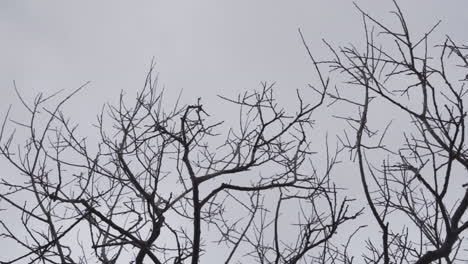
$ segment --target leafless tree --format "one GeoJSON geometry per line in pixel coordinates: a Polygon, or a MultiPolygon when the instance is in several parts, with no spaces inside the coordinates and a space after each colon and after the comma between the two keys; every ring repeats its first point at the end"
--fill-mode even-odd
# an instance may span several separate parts
{"type": "Polygon", "coordinates": [[[462,263],[467,260],[467,246],[463,235],[468,227],[468,186],[465,176],[468,166],[468,150],[465,145],[465,100],[468,63],[468,46],[458,44],[448,36],[440,43],[432,40],[439,22],[418,37],[412,33],[399,5],[395,2],[394,16],[399,26],[395,29],[356,6],[363,18],[365,45],[338,47],[324,41],[332,59],[316,61],[301,31],[299,33],[314,69],[318,85],[308,85],[315,96],[306,97],[297,92],[297,111],[289,112],[280,106],[274,95],[274,85],[263,83],[259,90],[249,91],[234,98],[219,96],[224,102],[238,107],[238,120],[231,122],[216,121],[200,98],[192,104],[181,104],[179,98],[171,107],[159,89],[152,64],[143,88],[132,101],[122,93],[117,104],[107,104],[97,116],[94,137],[81,136],[81,128],[64,113],[63,106],[86,85],[68,94],[38,95],[31,103],[18,92],[18,98],[29,116],[24,120],[14,119],[8,110],[0,132],[0,153],[18,174],[2,174],[0,185],[0,238],[16,245],[1,263],[204,263],[211,254],[221,263],[462,263]],[[314,117],[324,107],[338,119],[346,123],[334,149],[327,138],[313,139],[314,117]],[[347,172],[350,179],[360,182],[362,200],[350,199],[345,185],[335,180],[336,166],[348,152],[357,174],[347,172]],[[330,78],[321,72],[326,67],[330,68],[330,78]]]}
{"type": "Polygon", "coordinates": [[[18,174],[11,177],[2,176],[0,199],[3,210],[1,218],[1,237],[18,245],[17,255],[9,259],[3,259],[1,263],[200,263],[205,253],[216,252],[223,257],[218,262],[231,263],[307,263],[318,258],[325,259],[328,253],[323,249],[332,248],[331,239],[342,224],[357,217],[361,211],[352,212],[348,205],[350,200],[340,194],[331,177],[338,153],[327,149],[323,154],[327,159],[327,164],[316,169],[308,136],[313,125],[312,115],[323,103],[329,83],[317,69],[321,85],[314,104],[304,102],[298,92],[298,110],[290,115],[274,99],[273,85],[263,83],[260,90],[243,94],[234,99],[221,98],[239,107],[239,127],[226,130],[223,122],[214,121],[199,99],[195,104],[183,105],[177,102],[169,108],[158,90],[153,65],[148,74],[145,86],[132,103],[122,94],[117,105],[106,105],[97,118],[95,138],[88,139],[79,136],[80,127],[62,113],[62,107],[81,87],[64,98],[57,94],[50,96],[38,95],[31,104],[18,92],[18,96],[29,115],[28,120],[14,120],[7,115],[0,134],[1,143],[0,152],[15,168],[18,174]]]}
{"type": "Polygon", "coordinates": [[[468,206],[468,191],[466,183],[466,175],[468,167],[468,150],[465,143],[466,130],[465,125],[466,111],[464,107],[466,91],[466,71],[468,67],[468,47],[457,43],[448,36],[440,45],[431,44],[439,22],[419,36],[410,32],[409,26],[399,5],[394,1],[395,10],[391,13],[396,19],[397,29],[374,17],[356,5],[363,19],[366,45],[362,48],[354,46],[336,47],[325,41],[333,57],[318,63],[328,65],[338,80],[344,80],[344,84],[329,93],[332,103],[336,103],[347,109],[354,109],[355,115],[340,115],[350,126],[340,138],[344,148],[350,151],[359,169],[360,179],[368,210],[380,232],[380,239],[370,235],[363,258],[366,263],[465,263],[467,246],[463,235],[468,227],[466,213],[468,206]],[[397,128],[392,127],[392,121],[399,123],[397,128]]]}

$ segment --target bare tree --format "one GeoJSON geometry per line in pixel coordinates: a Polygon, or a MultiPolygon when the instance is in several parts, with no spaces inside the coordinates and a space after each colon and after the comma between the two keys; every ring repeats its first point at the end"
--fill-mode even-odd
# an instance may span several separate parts
{"type": "Polygon", "coordinates": [[[225,103],[238,106],[239,116],[235,122],[216,121],[199,99],[193,104],[181,104],[179,99],[170,107],[158,87],[152,64],[145,85],[132,102],[122,93],[118,103],[106,105],[97,117],[94,138],[81,137],[80,127],[62,112],[63,107],[83,86],[69,94],[38,95],[31,103],[18,92],[18,98],[28,114],[27,120],[12,119],[8,110],[0,132],[0,154],[16,169],[17,175],[2,175],[0,185],[0,237],[16,244],[13,257],[2,259],[1,263],[203,263],[206,256],[213,255],[222,263],[461,263],[467,260],[467,247],[463,235],[468,227],[468,191],[465,176],[468,166],[468,150],[465,145],[465,101],[468,61],[468,46],[458,44],[448,36],[440,45],[430,44],[439,22],[418,37],[411,33],[401,8],[394,1],[398,28],[394,29],[356,5],[363,19],[366,44],[361,48],[353,46],[337,47],[324,41],[331,54],[331,59],[316,61],[301,31],[299,33],[314,69],[318,85],[308,85],[316,97],[304,97],[297,91],[297,110],[289,114],[275,99],[273,85],[264,82],[259,90],[249,91],[234,98],[219,96],[225,103]],[[314,115],[326,107],[347,124],[334,149],[327,138],[312,141],[314,115]],[[348,177],[359,182],[363,200],[357,201],[347,198],[348,192],[333,177],[345,151],[349,153],[357,173],[348,177]],[[332,80],[338,84],[332,90],[329,77],[322,74],[323,67],[329,67],[332,80]],[[378,231],[362,233],[365,228],[378,231]]]}
{"type": "Polygon", "coordinates": [[[468,166],[468,150],[465,143],[466,130],[465,125],[466,111],[464,107],[466,91],[466,70],[468,66],[468,46],[458,44],[449,37],[440,45],[431,44],[431,38],[439,22],[418,37],[411,33],[404,15],[396,1],[393,13],[399,26],[395,30],[356,5],[363,18],[365,37],[365,45],[362,49],[354,46],[337,47],[325,42],[332,54],[332,59],[319,62],[328,66],[345,85],[329,93],[332,102],[355,110],[356,115],[338,116],[351,126],[340,138],[344,148],[350,151],[358,166],[362,188],[369,212],[380,232],[380,239],[371,236],[367,244],[367,250],[363,255],[365,263],[460,263],[465,260],[467,247],[463,234],[468,227],[466,212],[468,205],[468,190],[465,183],[468,166]],[[392,118],[398,118],[399,127],[391,128],[392,118]]]}
{"type": "Polygon", "coordinates": [[[323,259],[339,226],[359,215],[360,211],[350,212],[348,198],[339,195],[331,176],[338,154],[327,149],[323,154],[327,157],[327,166],[314,167],[310,141],[307,136],[311,129],[313,112],[323,103],[329,83],[321,77],[321,87],[315,104],[304,103],[298,92],[299,107],[295,113],[289,114],[276,103],[272,85],[264,83],[259,91],[248,92],[233,99],[221,99],[239,106],[239,126],[223,132],[223,122],[213,121],[199,99],[195,104],[164,107],[163,93],[157,91],[157,82],[151,66],[144,88],[130,104],[121,94],[118,105],[106,105],[98,117],[96,126],[98,138],[88,140],[79,136],[80,128],[62,113],[62,107],[81,87],[63,99],[57,94],[50,96],[38,95],[31,104],[18,93],[19,98],[30,115],[28,120],[11,120],[7,114],[0,136],[1,142],[0,152],[20,173],[12,177],[2,177],[0,198],[4,210],[1,222],[3,238],[17,244],[20,249],[14,258],[4,259],[1,263],[118,263],[132,261],[136,263],[199,263],[205,252],[221,252],[224,259],[219,262],[298,263],[308,263],[314,259],[323,259]]]}

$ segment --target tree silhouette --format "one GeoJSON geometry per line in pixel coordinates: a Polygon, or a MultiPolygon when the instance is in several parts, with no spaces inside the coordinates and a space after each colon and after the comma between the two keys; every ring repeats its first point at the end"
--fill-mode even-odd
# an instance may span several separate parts
{"type": "Polygon", "coordinates": [[[118,263],[121,256],[130,255],[136,263],[198,263],[204,251],[213,248],[202,236],[216,237],[216,243],[226,245],[229,250],[222,262],[229,263],[238,258],[250,258],[259,262],[276,261],[295,263],[327,243],[341,225],[361,213],[348,211],[349,198],[338,196],[336,188],[331,179],[331,172],[336,162],[336,156],[327,152],[329,162],[321,175],[310,163],[310,142],[307,136],[311,128],[313,112],[323,103],[327,86],[326,82],[316,104],[304,103],[298,94],[299,107],[295,114],[287,114],[274,100],[272,86],[264,83],[260,90],[246,93],[234,99],[223,98],[228,102],[238,105],[241,118],[239,128],[220,133],[223,122],[212,121],[199,99],[196,104],[181,106],[177,103],[166,112],[163,107],[163,94],[158,92],[152,66],[148,75],[146,85],[130,106],[121,94],[118,105],[107,105],[99,115],[96,127],[99,137],[96,148],[90,148],[87,139],[78,137],[78,127],[61,112],[62,105],[83,87],[67,96],[52,108],[47,107],[48,102],[58,96],[37,96],[31,106],[20,96],[30,116],[27,122],[5,120],[1,135],[2,142],[1,153],[21,173],[21,178],[3,179],[2,186],[9,191],[0,194],[2,201],[11,210],[18,211],[25,235],[19,235],[2,220],[3,237],[19,244],[25,252],[4,264],[20,261],[62,263],[85,263],[98,260],[103,263],[118,263]],[[278,231],[285,205],[295,208],[293,226],[297,234],[294,241],[284,241],[278,231]],[[19,129],[8,135],[4,126],[11,122],[28,135],[25,143],[16,145],[14,139],[19,129]],[[221,136],[225,138],[215,148],[211,143],[221,136]],[[88,237],[88,242],[83,242],[83,235],[88,237]]]}
{"type": "Polygon", "coordinates": [[[431,48],[430,37],[440,22],[419,37],[410,33],[408,25],[401,9],[394,0],[395,9],[394,13],[400,28],[392,29],[357,6],[362,15],[365,32],[365,46],[362,50],[352,46],[335,48],[325,42],[332,54],[332,60],[323,61],[346,82],[346,88],[336,89],[330,96],[336,102],[353,105],[358,116],[342,116],[351,126],[355,140],[347,132],[340,140],[345,148],[352,152],[356,159],[367,206],[381,232],[381,242],[377,243],[374,238],[369,240],[364,258],[368,263],[453,263],[463,260],[459,253],[465,250],[462,234],[468,227],[465,213],[468,207],[468,191],[462,183],[468,168],[465,140],[465,124],[466,112],[464,105],[466,91],[464,78],[456,78],[467,73],[459,70],[455,66],[464,69],[468,68],[467,46],[457,44],[448,36],[442,44],[431,48]],[[406,125],[394,130],[388,135],[391,120],[384,126],[378,127],[389,115],[383,111],[390,111],[400,118],[406,120],[406,125]],[[383,143],[386,136],[394,146],[388,147],[383,143]],[[351,91],[346,89],[352,89],[354,95],[357,93],[363,97],[349,96],[351,91]]]}
{"type": "Polygon", "coordinates": [[[362,16],[365,33],[365,45],[362,49],[354,46],[336,47],[324,41],[331,53],[331,59],[317,60],[313,55],[302,32],[298,31],[314,69],[318,85],[309,85],[316,97],[304,97],[297,91],[297,109],[289,113],[276,102],[272,84],[262,83],[260,89],[246,92],[235,97],[219,96],[224,102],[238,107],[239,117],[237,127],[215,119],[199,98],[194,104],[183,105],[178,100],[170,107],[158,87],[153,64],[149,70],[144,87],[132,101],[122,93],[117,104],[106,104],[98,115],[93,139],[80,136],[80,128],[62,110],[64,105],[87,84],[68,94],[37,95],[31,103],[17,91],[18,97],[28,115],[25,120],[12,119],[7,112],[0,133],[0,154],[19,174],[2,176],[0,184],[0,228],[1,238],[16,244],[17,248],[10,259],[2,259],[1,263],[203,263],[205,254],[216,252],[220,263],[455,263],[465,259],[463,233],[468,227],[465,213],[468,207],[468,192],[464,178],[468,164],[468,151],[465,145],[465,114],[464,103],[468,48],[447,37],[441,45],[431,46],[430,39],[438,24],[417,38],[410,32],[401,8],[394,2],[399,29],[393,29],[356,6],[362,16]],[[328,139],[312,138],[314,119],[320,109],[328,107],[328,112],[347,112],[333,116],[347,123],[342,134],[337,138],[338,148],[331,150],[328,139]],[[346,151],[359,172],[349,177],[360,182],[363,200],[350,200],[345,184],[334,179],[336,165],[343,160],[346,151]],[[377,227],[378,232],[365,234],[367,241],[358,240],[369,226],[377,227]],[[392,127],[392,115],[397,116],[405,126],[392,127]],[[323,151],[315,153],[319,141],[325,141],[323,151]],[[362,252],[352,252],[362,244],[366,245],[362,252]],[[329,77],[322,72],[328,66],[329,77]]]}

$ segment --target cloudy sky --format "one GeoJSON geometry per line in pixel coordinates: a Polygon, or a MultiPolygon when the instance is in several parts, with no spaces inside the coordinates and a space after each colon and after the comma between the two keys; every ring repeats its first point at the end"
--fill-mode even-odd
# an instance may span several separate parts
{"type": "MultiPolygon", "coordinates": [[[[314,78],[296,28],[302,29],[315,55],[321,57],[325,50],[321,42],[322,37],[336,44],[358,43],[362,38],[361,18],[354,8],[352,2],[343,0],[261,1],[158,1],[154,0],[130,1],[26,1],[6,0],[0,2],[0,32],[2,40],[0,44],[0,111],[4,112],[15,95],[11,81],[15,80],[20,91],[31,96],[38,92],[47,92],[74,88],[90,80],[90,86],[79,96],[86,97],[87,108],[91,114],[105,102],[117,97],[121,90],[132,92],[141,88],[147,70],[152,58],[156,60],[162,86],[167,90],[177,93],[183,88],[185,97],[189,100],[195,95],[210,100],[217,94],[234,94],[245,89],[257,87],[261,81],[277,81],[280,92],[303,87],[314,78]]],[[[413,0],[400,1],[410,23],[410,28],[416,33],[421,33],[440,19],[444,21],[439,30],[439,35],[450,34],[455,40],[466,41],[468,37],[466,33],[468,2],[463,0],[440,1],[413,0]]],[[[366,0],[356,2],[372,14],[390,19],[391,1],[376,1],[366,0]]]]}
{"type": "MultiPolygon", "coordinates": [[[[131,94],[142,88],[149,65],[154,57],[160,77],[160,84],[169,94],[176,95],[182,90],[184,101],[192,102],[201,96],[211,110],[215,111],[223,104],[215,96],[221,94],[232,96],[246,89],[257,88],[262,81],[277,82],[277,93],[287,96],[291,90],[305,88],[307,83],[314,81],[313,69],[302,45],[297,29],[301,28],[314,54],[320,58],[326,58],[327,54],[321,40],[326,39],[335,44],[362,43],[363,34],[361,17],[354,7],[352,1],[342,0],[314,0],[282,1],[253,0],[221,1],[217,0],[195,1],[164,1],[152,0],[130,1],[99,1],[89,0],[73,1],[1,0],[0,8],[0,115],[4,115],[11,103],[15,112],[21,112],[13,87],[13,80],[24,96],[30,100],[39,92],[52,93],[61,89],[72,90],[86,82],[91,82],[72,102],[72,115],[79,123],[94,122],[95,115],[105,102],[116,100],[121,91],[131,94]]],[[[442,38],[447,34],[460,43],[468,43],[466,28],[468,24],[468,0],[416,0],[406,1],[400,0],[400,4],[407,17],[411,31],[417,35],[422,34],[439,20],[443,20],[435,36],[442,38]]],[[[392,24],[392,18],[388,11],[392,10],[392,2],[388,0],[357,0],[362,8],[392,24]]]]}

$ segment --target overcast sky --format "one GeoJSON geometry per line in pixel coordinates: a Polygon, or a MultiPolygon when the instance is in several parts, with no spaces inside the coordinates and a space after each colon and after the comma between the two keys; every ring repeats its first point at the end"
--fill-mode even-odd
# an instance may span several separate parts
{"type": "MultiPolygon", "coordinates": [[[[20,90],[28,94],[74,88],[89,80],[92,84],[80,96],[86,97],[88,112],[93,113],[104,102],[117,97],[120,90],[135,91],[141,88],[146,72],[152,58],[156,60],[161,82],[167,90],[178,92],[182,88],[186,99],[196,94],[210,100],[216,94],[234,94],[245,89],[257,87],[260,81],[277,81],[279,90],[289,90],[303,87],[314,78],[297,30],[298,26],[302,29],[315,54],[320,57],[324,50],[320,39],[325,38],[336,44],[345,44],[362,40],[361,18],[352,5],[352,1],[335,0],[281,1],[155,1],[36,1],[0,0],[0,92],[0,111],[4,112],[14,96],[11,81],[15,80],[20,90]]],[[[439,1],[433,0],[400,1],[410,23],[410,29],[417,33],[422,33],[440,19],[444,21],[439,30],[439,35],[450,34],[455,40],[466,41],[468,37],[466,33],[468,2],[464,0],[439,1]]],[[[375,1],[367,0],[356,2],[376,16],[390,18],[391,1],[375,1]]]]}
{"type": "MultiPolygon", "coordinates": [[[[278,94],[288,94],[293,89],[306,87],[307,83],[315,80],[312,68],[300,39],[297,29],[301,28],[314,54],[320,58],[328,57],[320,39],[325,38],[333,44],[360,43],[363,34],[361,17],[349,0],[257,1],[248,0],[226,1],[213,0],[205,1],[109,1],[82,0],[76,1],[1,0],[0,6],[0,113],[3,117],[11,103],[15,112],[24,110],[19,108],[12,84],[15,80],[19,90],[29,98],[40,92],[51,93],[61,89],[71,90],[90,80],[90,85],[72,101],[73,115],[79,122],[86,122],[91,116],[93,123],[95,115],[103,103],[117,99],[121,90],[131,94],[141,89],[152,58],[156,61],[161,84],[169,94],[177,94],[183,88],[185,101],[190,102],[201,96],[212,112],[222,104],[216,98],[217,93],[232,96],[246,89],[257,88],[261,81],[277,82],[278,94]]],[[[442,38],[447,34],[459,42],[468,43],[466,31],[468,24],[468,1],[464,0],[400,0],[400,4],[409,22],[410,30],[417,34],[422,34],[440,19],[442,23],[435,35],[442,38]]],[[[364,0],[356,2],[364,9],[386,21],[391,21],[392,2],[388,0],[364,0]]]]}

